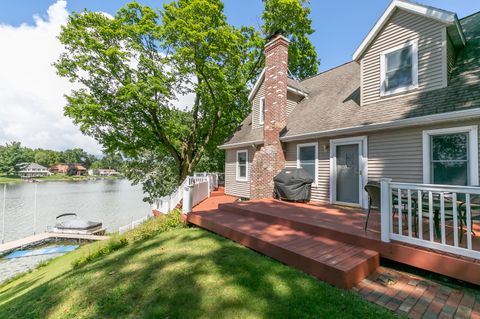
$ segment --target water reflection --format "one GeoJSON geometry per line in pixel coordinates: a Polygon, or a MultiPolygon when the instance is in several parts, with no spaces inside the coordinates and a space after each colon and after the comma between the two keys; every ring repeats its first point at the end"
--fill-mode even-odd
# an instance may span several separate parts
{"type": "MultiPolygon", "coordinates": [[[[149,213],[150,209],[148,204],[142,201],[143,196],[141,186],[131,186],[128,180],[97,180],[95,181],[69,182],[45,182],[37,183],[37,207],[36,232],[40,234],[55,223],[55,217],[61,213],[74,212],[78,214],[80,218],[99,221],[103,222],[108,231],[115,231],[120,227],[149,213]]],[[[5,225],[5,242],[15,240],[33,234],[34,222],[34,202],[35,184],[26,183],[10,184],[7,187],[5,225]]],[[[3,200],[3,184],[1,190],[0,202],[3,200]]],[[[2,222],[0,217],[0,226],[2,222]]]]}

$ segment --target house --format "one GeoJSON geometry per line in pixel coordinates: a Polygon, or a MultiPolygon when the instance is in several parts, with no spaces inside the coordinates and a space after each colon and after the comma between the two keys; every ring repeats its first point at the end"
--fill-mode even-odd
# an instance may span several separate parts
{"type": "Polygon", "coordinates": [[[83,166],[81,164],[75,163],[62,163],[60,164],[56,164],[49,168],[49,171],[53,174],[59,174],[72,175],[83,176],[87,174],[87,169],[83,166]]]}
{"type": "Polygon", "coordinates": [[[28,163],[17,173],[23,178],[29,178],[46,176],[50,175],[50,173],[47,168],[41,165],[34,163],[28,163]]]}
{"type": "Polygon", "coordinates": [[[289,78],[287,65],[289,40],[280,34],[270,36],[265,46],[265,68],[248,96],[253,110],[220,148],[225,150],[225,198],[211,197],[187,215],[187,221],[231,239],[337,286],[349,288],[378,268],[380,257],[480,285],[480,204],[478,134],[480,119],[480,12],[458,19],[455,13],[402,0],[394,0],[355,51],[351,61],[301,81],[289,78]],[[312,203],[306,204],[272,200],[273,177],[285,167],[303,167],[313,178],[312,203]],[[366,210],[373,197],[377,198],[371,225],[366,223],[366,210]],[[364,188],[369,181],[380,181],[373,196],[368,195],[364,188]]]}
{"type": "Polygon", "coordinates": [[[312,200],[334,204],[345,204],[367,208],[368,200],[364,187],[368,180],[392,179],[397,182],[433,184],[478,185],[478,127],[480,117],[480,12],[459,20],[455,13],[410,2],[398,0],[392,3],[354,53],[352,61],[301,81],[288,78],[287,65],[289,40],[277,33],[265,46],[265,68],[251,91],[249,99],[252,104],[252,112],[226,142],[219,147],[226,151],[225,190],[227,194],[252,199],[272,197],[273,178],[283,167],[302,167],[310,172],[315,181],[312,188],[312,200]]]}

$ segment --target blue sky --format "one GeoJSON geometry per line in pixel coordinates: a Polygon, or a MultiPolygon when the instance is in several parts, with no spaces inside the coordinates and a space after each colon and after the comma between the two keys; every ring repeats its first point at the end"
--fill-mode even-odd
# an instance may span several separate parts
{"type": "MultiPolygon", "coordinates": [[[[364,37],[389,4],[390,0],[311,0],[313,26],[316,31],[311,37],[321,59],[320,69],[325,70],[350,60],[353,53],[364,37]]],[[[16,1],[3,1],[0,5],[0,23],[17,26],[22,23],[33,23],[33,14],[44,15],[47,9],[56,0],[18,0],[16,1]]],[[[224,0],[225,6],[225,12],[230,22],[236,25],[248,25],[259,26],[263,5],[261,0],[224,0]]],[[[66,7],[70,11],[80,11],[84,9],[107,12],[113,14],[117,9],[131,1],[121,0],[69,0],[66,7]]],[[[480,10],[480,1],[476,0],[420,0],[421,3],[456,12],[460,18],[480,10]]],[[[141,0],[137,2],[159,9],[163,3],[170,1],[158,0],[141,0]]]]}

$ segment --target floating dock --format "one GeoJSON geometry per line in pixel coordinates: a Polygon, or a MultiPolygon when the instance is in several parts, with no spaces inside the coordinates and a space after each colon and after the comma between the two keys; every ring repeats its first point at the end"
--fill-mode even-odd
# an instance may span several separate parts
{"type": "Polygon", "coordinates": [[[105,240],[109,238],[109,236],[101,235],[78,234],[58,233],[48,232],[45,233],[34,235],[17,240],[5,243],[0,245],[0,256],[10,252],[17,249],[28,247],[54,240],[76,240],[80,242],[83,241],[98,241],[105,240]]]}

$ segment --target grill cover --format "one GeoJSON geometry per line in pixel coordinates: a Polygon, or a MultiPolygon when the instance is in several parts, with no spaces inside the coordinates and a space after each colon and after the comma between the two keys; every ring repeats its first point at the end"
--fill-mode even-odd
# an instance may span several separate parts
{"type": "Polygon", "coordinates": [[[314,181],[312,177],[302,168],[286,168],[281,171],[274,179],[274,189],[275,195],[279,198],[294,201],[309,201],[311,196],[311,185],[314,181]]]}

